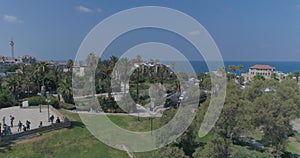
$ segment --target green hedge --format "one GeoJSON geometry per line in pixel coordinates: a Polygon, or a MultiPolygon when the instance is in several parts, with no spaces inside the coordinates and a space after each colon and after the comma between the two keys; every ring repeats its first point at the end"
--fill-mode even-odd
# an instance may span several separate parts
{"type": "MultiPolygon", "coordinates": [[[[46,101],[46,98],[45,97],[39,96],[35,96],[28,99],[28,101],[29,105],[32,106],[47,105],[48,103],[46,101]]],[[[48,99],[50,100],[50,103],[49,104],[55,108],[60,108],[58,100],[52,97],[51,97],[47,98],[48,99]]]]}

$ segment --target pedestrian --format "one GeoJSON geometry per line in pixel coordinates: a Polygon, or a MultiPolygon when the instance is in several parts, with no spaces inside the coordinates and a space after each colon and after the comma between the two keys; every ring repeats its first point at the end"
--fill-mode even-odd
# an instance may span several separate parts
{"type": "Polygon", "coordinates": [[[26,127],[29,131],[30,127],[31,122],[27,120],[26,123],[26,127]]]}
{"type": "Polygon", "coordinates": [[[5,116],[4,115],[2,120],[3,122],[3,127],[5,124],[5,116]]]}
{"type": "Polygon", "coordinates": [[[42,121],[40,121],[39,129],[40,128],[44,125],[43,124],[42,121]]]}
{"type": "Polygon", "coordinates": [[[21,132],[22,131],[22,127],[23,125],[21,121],[19,119],[18,128],[18,132],[21,132]]]}
{"type": "Polygon", "coordinates": [[[7,125],[5,123],[3,126],[3,135],[7,135],[7,125]]]}
{"type": "Polygon", "coordinates": [[[11,135],[12,134],[11,127],[9,126],[7,126],[7,135],[11,135]]]}
{"type": "Polygon", "coordinates": [[[10,115],[11,127],[13,127],[13,122],[15,118],[14,116],[10,115]]]}
{"type": "Polygon", "coordinates": [[[23,125],[23,130],[24,132],[28,130],[27,129],[25,125],[23,125]]]}
{"type": "Polygon", "coordinates": [[[60,123],[61,122],[59,117],[57,117],[56,122],[56,123],[60,123]]]}
{"type": "Polygon", "coordinates": [[[50,118],[51,123],[52,125],[54,120],[54,116],[53,114],[50,118]]]}

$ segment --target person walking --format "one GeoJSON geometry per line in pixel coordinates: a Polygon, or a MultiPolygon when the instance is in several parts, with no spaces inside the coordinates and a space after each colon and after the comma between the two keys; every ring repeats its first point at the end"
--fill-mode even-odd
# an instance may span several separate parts
{"type": "Polygon", "coordinates": [[[5,123],[3,126],[3,135],[6,136],[7,134],[7,125],[5,123]]]}
{"type": "Polygon", "coordinates": [[[5,124],[5,116],[4,115],[2,120],[3,122],[3,127],[5,124]]]}
{"type": "Polygon", "coordinates": [[[56,122],[56,123],[60,123],[61,122],[59,117],[57,117],[56,122]]]}
{"type": "Polygon", "coordinates": [[[40,121],[39,129],[40,128],[44,125],[43,124],[42,121],[40,121]]]}
{"type": "Polygon", "coordinates": [[[51,123],[52,125],[54,120],[54,116],[53,114],[50,118],[51,123]]]}
{"type": "Polygon", "coordinates": [[[14,116],[10,115],[11,127],[13,127],[13,123],[15,118],[14,116]]]}
{"type": "Polygon", "coordinates": [[[29,131],[30,130],[30,126],[31,122],[27,120],[26,123],[26,127],[29,131]]]}
{"type": "Polygon", "coordinates": [[[23,125],[21,121],[19,119],[18,128],[18,132],[21,132],[22,131],[22,127],[23,125]]]}
{"type": "Polygon", "coordinates": [[[12,134],[11,127],[9,126],[7,126],[7,135],[11,135],[12,134]]]}

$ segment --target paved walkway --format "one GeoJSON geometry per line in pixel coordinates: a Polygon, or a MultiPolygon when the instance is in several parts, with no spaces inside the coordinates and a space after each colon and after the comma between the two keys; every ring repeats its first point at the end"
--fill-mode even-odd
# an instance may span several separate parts
{"type": "Polygon", "coordinates": [[[133,113],[113,113],[97,112],[92,110],[88,111],[83,111],[71,110],[70,112],[74,113],[83,114],[88,114],[105,115],[115,115],[128,116],[145,117],[162,117],[162,113],[169,108],[163,108],[163,105],[156,108],[156,112],[153,112],[138,104],[136,104],[137,110],[137,112],[133,113]]]}
{"type": "MultiPolygon", "coordinates": [[[[14,126],[12,129],[11,127],[12,133],[16,133],[18,128],[18,124],[19,120],[25,125],[27,119],[28,120],[31,122],[30,129],[38,128],[41,120],[44,126],[50,125],[52,123],[48,122],[48,111],[47,107],[43,107],[41,113],[39,107],[29,108],[11,107],[9,108],[0,109],[0,123],[3,124],[3,118],[5,115],[5,123],[10,126],[10,115],[13,115],[15,118],[14,122],[14,126]]],[[[50,116],[53,115],[55,116],[54,122],[55,121],[57,117],[56,113],[51,110],[51,107],[50,110],[50,116]]],[[[64,118],[60,118],[62,122],[62,120],[64,118]]],[[[2,124],[2,128],[3,130],[3,126],[2,124]]]]}

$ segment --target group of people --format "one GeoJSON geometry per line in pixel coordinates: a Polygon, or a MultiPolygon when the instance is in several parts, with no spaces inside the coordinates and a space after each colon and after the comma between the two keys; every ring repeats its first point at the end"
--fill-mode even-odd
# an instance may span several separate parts
{"type": "MultiPolygon", "coordinates": [[[[54,122],[54,118],[55,118],[53,114],[49,119],[52,125],[54,122]]],[[[61,121],[59,117],[58,116],[55,122],[57,123],[60,123],[61,121]]]]}
{"type": "Polygon", "coordinates": [[[12,134],[11,128],[13,127],[15,118],[13,115],[10,115],[10,125],[9,127],[6,123],[6,119],[5,115],[2,119],[2,123],[0,123],[0,136],[4,135],[8,135],[12,134]]]}
{"type": "Polygon", "coordinates": [[[21,132],[23,131],[21,130],[25,131],[30,130],[30,126],[31,122],[28,120],[27,119],[25,124],[24,124],[19,120],[18,126],[18,130],[16,131],[21,132]]]}
{"type": "MultiPolygon", "coordinates": [[[[11,128],[15,127],[14,126],[14,122],[15,118],[13,115],[10,115],[10,126],[6,124],[6,119],[5,115],[2,119],[2,123],[0,123],[0,136],[3,136],[12,134],[12,132],[11,128]]],[[[23,123],[19,120],[18,124],[18,128],[17,132],[21,132],[30,130],[30,128],[31,122],[28,120],[27,119],[25,123],[23,123]]],[[[55,118],[53,114],[49,119],[49,123],[50,121],[52,125],[54,122],[54,118],[55,118]]],[[[56,118],[55,123],[60,123],[61,121],[59,117],[57,117],[57,120],[56,118]]],[[[38,127],[43,127],[43,123],[41,120],[40,123],[38,127]]]]}

